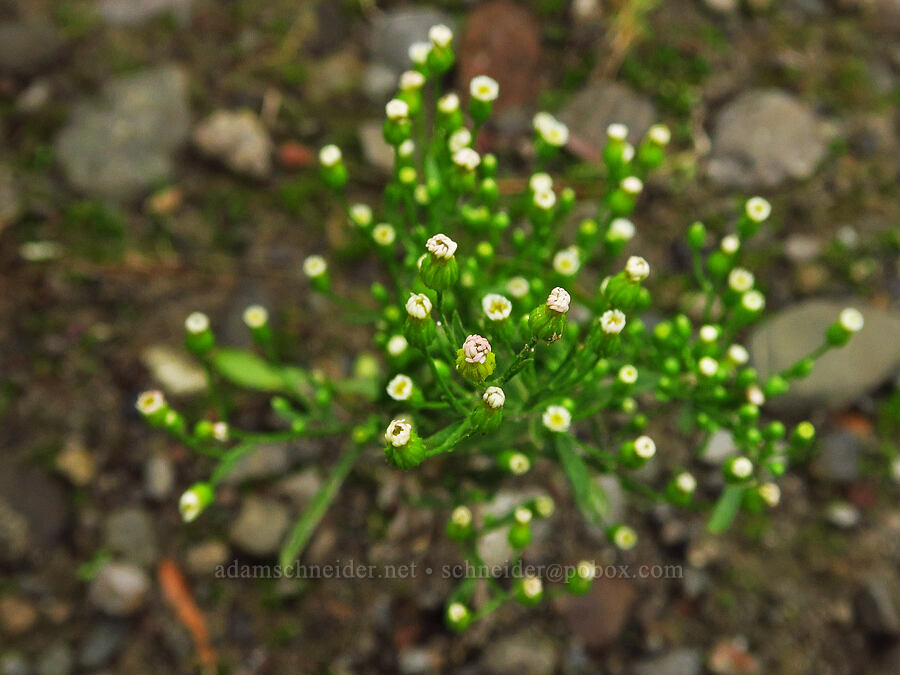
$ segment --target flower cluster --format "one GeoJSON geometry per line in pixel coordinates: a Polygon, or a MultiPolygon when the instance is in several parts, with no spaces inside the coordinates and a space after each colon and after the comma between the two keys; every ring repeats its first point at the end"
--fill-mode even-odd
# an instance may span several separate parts
{"type": "MultiPolygon", "coordinates": [[[[534,116],[534,168],[521,195],[500,194],[497,157],[480,153],[480,134],[502,92],[494,79],[482,74],[469,82],[466,107],[455,92],[429,99],[455,61],[452,30],[439,25],[410,50],[411,65],[385,109],[384,138],[394,151],[394,170],[379,203],[366,204],[353,189],[341,149],[327,144],[319,153],[320,176],[346,210],[346,249],[339,252],[343,261],[369,249],[384,268],[383,282],[372,284],[370,300],[362,305],[337,295],[330,282],[328,256],[312,255],[301,266],[311,288],[357,321],[369,319],[382,359],[361,355],[347,379],[329,379],[316,370],[283,361],[283,337],[265,307],[250,306],[243,316],[257,349],[250,351],[218,346],[208,316],[197,312],[186,319],[185,342],[210,373],[210,414],[191,428],[158,391],[142,393],[136,406],[146,420],[218,462],[210,480],[188,488],[179,504],[185,521],[195,520],[215,499],[216,485],[242,456],[268,440],[343,433],[349,441],[318,496],[287,539],[281,560],[293,561],[358,457],[378,444],[389,464],[405,471],[442,457],[441,473],[453,472],[457,456],[483,455],[485,489],[530,471],[539,457],[557,463],[570,481],[574,499],[587,520],[603,527],[611,546],[624,553],[639,544],[635,528],[609,519],[597,475],[611,475],[640,499],[709,511],[709,529],[723,531],[740,510],[772,509],[781,499],[777,481],[790,465],[803,460],[816,432],[807,421],[789,430],[762,407],[810,372],[817,357],[846,343],[865,323],[857,310],[845,310],[823,336],[822,345],[784,371],[764,375],[753,368],[741,339],[763,313],[767,302],[757,278],[742,263],[742,251],[771,215],[771,205],[761,197],[750,198],[738,214],[720,214],[728,230],[715,241],[702,222],[691,225],[686,233],[700,305],[695,314],[652,312],[655,257],[626,250],[643,224],[635,209],[651,172],[663,162],[670,135],[665,125],[654,125],[634,147],[625,121],[610,125],[600,167],[606,179],[589,218],[573,224],[574,187],[554,181],[546,170],[564,160],[568,127],[545,111],[534,116]],[[283,430],[255,433],[230,427],[229,399],[221,390],[232,385],[266,393],[283,430]],[[722,481],[700,486],[694,466],[712,433],[721,429],[731,433],[739,451],[722,466],[722,481]],[[660,466],[647,481],[632,473],[650,462],[660,466]],[[670,443],[674,417],[689,443],[670,443]]],[[[462,481],[443,480],[449,535],[471,556],[478,538],[501,527],[519,555],[531,544],[533,521],[553,517],[554,503],[546,496],[517,505],[501,517],[481,514],[462,481]]],[[[490,583],[489,608],[513,598],[526,605],[540,604],[546,590],[540,577],[527,577],[506,588],[490,583]]],[[[464,582],[453,594],[444,616],[451,629],[462,630],[484,613],[473,606],[473,585],[464,582]]],[[[591,563],[581,563],[564,583],[570,593],[586,593],[595,575],[591,563]]]]}

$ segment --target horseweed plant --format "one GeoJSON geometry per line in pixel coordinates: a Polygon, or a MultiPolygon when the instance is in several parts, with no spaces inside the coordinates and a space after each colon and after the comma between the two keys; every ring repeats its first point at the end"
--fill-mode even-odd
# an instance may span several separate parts
{"type": "MultiPolygon", "coordinates": [[[[266,308],[250,306],[243,316],[258,349],[254,352],[218,347],[207,316],[196,312],[186,320],[186,345],[206,366],[215,421],[203,418],[191,429],[158,391],[142,393],[136,405],[147,421],[217,462],[210,478],[189,488],[179,500],[184,521],[193,521],[213,502],[217,485],[241,458],[263,442],[336,434],[348,434],[347,445],[321,489],[290,532],[280,556],[284,566],[296,559],[358,458],[381,439],[387,463],[409,471],[428,461],[441,461],[451,473],[454,455],[484,455],[495,469],[482,473],[486,485],[496,475],[527,473],[539,457],[557,461],[568,478],[575,502],[588,521],[603,526],[611,544],[624,551],[636,545],[637,535],[626,523],[609,521],[608,503],[595,476],[610,473],[642,500],[710,511],[709,530],[724,531],[741,507],[754,512],[778,504],[778,480],[790,462],[802,459],[814,438],[814,426],[804,421],[789,432],[779,420],[762,423],[760,409],[766,400],[787,392],[791,380],[808,375],[817,356],[846,342],[864,323],[858,311],[847,308],[824,335],[822,346],[781,373],[762,379],[748,364],[748,351],[737,342],[743,330],[762,316],[766,301],[751,272],[739,265],[743,247],[770,215],[770,204],[760,196],[748,199],[732,233],[710,248],[705,226],[695,221],[686,236],[704,306],[698,326],[683,313],[651,323],[640,318],[653,302],[645,283],[652,270],[644,257],[622,255],[636,229],[630,219],[647,173],[662,164],[670,132],[662,124],[651,127],[637,148],[629,144],[625,124],[611,124],[602,154],[606,188],[595,217],[580,221],[572,244],[561,244],[577,198],[571,187],[557,187],[544,169],[567,145],[568,128],[546,112],[534,116],[534,154],[537,166],[522,194],[506,200],[496,177],[497,159],[472,147],[498,96],[498,84],[486,75],[472,79],[466,109],[456,93],[441,94],[441,79],[454,63],[451,31],[435,25],[427,42],[410,48],[413,69],[401,75],[398,96],[387,104],[383,135],[394,150],[395,166],[379,209],[348,200],[348,170],[338,146],[326,145],[319,154],[321,177],[343,202],[357,249],[363,241],[382,260],[391,284],[374,283],[368,308],[335,294],[325,258],[313,254],[302,265],[313,289],[350,312],[371,318],[388,370],[384,375],[372,354],[359,356],[353,376],[342,381],[280,361],[266,308]],[[225,384],[273,394],[270,404],[285,428],[266,432],[241,431],[229,425],[225,384]],[[692,471],[692,460],[703,455],[708,436],[718,428],[731,432],[740,452],[723,464],[723,481],[702,487],[692,471]],[[694,457],[682,456],[666,436],[650,436],[650,420],[675,412],[694,457]],[[636,471],[653,460],[665,466],[662,477],[642,480],[636,471]],[[588,270],[612,269],[598,284],[588,270]]],[[[549,496],[526,501],[500,517],[477,517],[471,506],[490,497],[490,491],[469,488],[459,472],[460,481],[448,481],[447,532],[469,562],[483,566],[476,543],[484,534],[505,527],[518,563],[530,540],[533,520],[551,517],[555,506],[549,496]]],[[[512,598],[532,606],[546,594],[540,577],[488,578],[489,601],[471,608],[475,579],[462,579],[448,601],[444,618],[457,631],[512,598]]],[[[565,583],[546,592],[586,593],[594,576],[593,562],[574,564],[565,583]]]]}

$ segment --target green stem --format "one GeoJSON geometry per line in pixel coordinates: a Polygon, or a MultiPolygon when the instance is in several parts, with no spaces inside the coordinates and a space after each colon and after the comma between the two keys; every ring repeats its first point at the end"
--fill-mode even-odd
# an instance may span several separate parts
{"type": "Polygon", "coordinates": [[[340,488],[350,471],[365,452],[366,446],[361,444],[352,447],[342,454],[334,466],[329,477],[319,490],[306,510],[295,523],[280,552],[279,559],[282,568],[286,568],[294,563],[305,547],[316,527],[336,497],[340,488]]]}
{"type": "Polygon", "coordinates": [[[511,365],[500,377],[497,381],[497,386],[502,386],[511,379],[526,365],[528,361],[533,359],[531,353],[536,343],[536,338],[532,338],[528,343],[526,343],[517,355],[515,361],[511,365]]]}

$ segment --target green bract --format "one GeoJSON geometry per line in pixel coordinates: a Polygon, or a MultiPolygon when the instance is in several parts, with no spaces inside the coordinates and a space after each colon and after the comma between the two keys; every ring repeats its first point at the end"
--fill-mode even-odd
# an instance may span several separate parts
{"type": "MultiPolygon", "coordinates": [[[[642,219],[633,212],[650,172],[662,163],[670,135],[664,125],[653,126],[634,149],[625,124],[611,125],[601,167],[605,180],[584,189],[595,194],[591,217],[571,221],[577,195],[572,186],[557,184],[546,170],[560,160],[569,137],[567,127],[545,111],[534,116],[534,170],[520,194],[509,194],[496,157],[477,152],[479,133],[499,95],[497,83],[486,76],[473,79],[465,107],[457,94],[441,92],[442,76],[455,62],[452,31],[439,25],[411,51],[414,68],[403,76],[397,97],[387,104],[384,137],[394,147],[395,169],[380,202],[367,205],[353,192],[341,150],[330,144],[320,151],[320,173],[346,210],[347,244],[338,254],[343,260],[367,251],[385,270],[363,305],[336,295],[325,256],[311,255],[302,266],[311,288],[356,323],[367,322],[382,359],[365,352],[345,378],[327,378],[311,362],[286,364],[277,347],[290,341],[265,309],[254,305],[243,315],[256,345],[252,352],[218,346],[206,315],[193,313],[186,323],[186,344],[207,369],[210,386],[210,416],[189,427],[158,391],[141,394],[136,406],[150,425],[164,429],[215,463],[210,478],[186,492],[181,510],[192,520],[212,502],[217,484],[246,455],[265,442],[331,435],[345,440],[327,480],[285,540],[280,563],[293,564],[357,460],[367,451],[380,451],[392,466],[410,471],[424,462],[440,462],[441,492],[432,499],[450,514],[446,531],[473,565],[481,565],[476,540],[503,528],[519,563],[536,530],[531,519],[553,517],[553,501],[544,495],[500,513],[478,508],[502,480],[515,481],[533,466],[554,467],[569,480],[572,499],[589,522],[603,528],[611,546],[624,554],[638,544],[637,531],[625,523],[611,521],[609,503],[596,476],[611,476],[642,500],[709,512],[709,530],[724,531],[740,510],[771,508],[779,501],[778,476],[806,456],[816,430],[806,421],[789,430],[766,416],[763,405],[809,373],[815,360],[862,329],[863,316],[846,309],[823,337],[823,345],[790,367],[763,380],[748,364],[741,336],[765,311],[766,300],[751,272],[740,265],[747,239],[764,226],[772,207],[759,196],[748,200],[739,214],[720,214],[729,232],[717,241],[702,223],[684,224],[700,305],[694,319],[659,308],[641,318],[651,303],[651,263],[628,248],[642,219]],[[230,388],[244,388],[270,398],[279,429],[254,433],[231,425],[230,388]],[[714,485],[699,485],[692,468],[716,430],[728,430],[739,449],[714,485]],[[458,455],[485,455],[489,461],[468,463],[457,481],[458,455]],[[651,462],[662,465],[650,480],[638,469],[651,462]],[[676,421],[687,442],[671,443],[676,421]],[[473,475],[484,483],[473,490],[473,475]]],[[[540,602],[546,590],[539,577],[518,576],[515,580],[491,580],[487,605],[475,606],[474,579],[463,579],[448,601],[445,617],[449,628],[460,630],[511,598],[529,606],[540,602]]],[[[595,565],[583,560],[556,589],[584,594],[591,586],[595,565]]]]}

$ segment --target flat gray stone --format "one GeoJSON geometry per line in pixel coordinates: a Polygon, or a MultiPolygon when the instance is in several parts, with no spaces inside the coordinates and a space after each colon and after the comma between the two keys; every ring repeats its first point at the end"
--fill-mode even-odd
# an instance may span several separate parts
{"type": "Polygon", "coordinates": [[[186,73],[178,67],[164,66],[114,80],[105,86],[98,100],[80,103],[75,106],[68,123],[56,139],[56,155],[69,182],[78,190],[92,196],[114,200],[125,201],[139,198],[155,184],[170,177],[173,172],[173,154],[187,139],[190,131],[186,73]]]}
{"type": "MultiPolygon", "coordinates": [[[[786,395],[778,398],[772,405],[799,414],[816,408],[837,409],[844,408],[894,375],[900,368],[900,315],[866,306],[857,305],[865,319],[865,326],[846,346],[830,351],[816,362],[816,366],[809,377],[795,381],[786,395]]],[[[755,330],[748,343],[754,365],[764,377],[783,370],[822,344],[826,328],[835,321],[847,304],[821,300],[811,300],[786,309],[755,330]]]]}
{"type": "Polygon", "coordinates": [[[240,549],[249,554],[262,557],[273,554],[279,549],[290,522],[289,510],[279,502],[269,499],[251,496],[245,499],[241,509],[229,532],[230,541],[240,549]]]}
{"type": "Polygon", "coordinates": [[[634,669],[634,675],[697,675],[702,672],[702,657],[699,651],[694,649],[685,648],[676,650],[655,658],[638,662],[634,669]]]}
{"type": "Polygon", "coordinates": [[[370,37],[370,45],[372,60],[385,66],[398,73],[408,69],[410,65],[408,54],[409,46],[415,42],[428,40],[428,31],[433,25],[444,24],[454,28],[454,23],[449,15],[435,8],[421,7],[390,11],[380,15],[373,22],[370,37]]]}
{"type": "Polygon", "coordinates": [[[156,560],[158,553],[157,539],[154,527],[154,521],[149,513],[139,508],[129,508],[111,514],[106,520],[104,541],[107,548],[127,560],[140,565],[149,566],[156,560]]]}
{"type": "Polygon", "coordinates": [[[767,89],[744,92],[719,112],[712,136],[712,153],[707,169],[709,177],[719,185],[745,188],[774,187],[789,179],[805,179],[812,175],[825,154],[830,134],[826,126],[805,103],[782,91],[767,89]]]}
{"type": "Polygon", "coordinates": [[[592,84],[575,95],[560,112],[558,118],[570,128],[570,149],[587,159],[598,158],[607,140],[607,127],[614,123],[625,123],[629,130],[628,140],[636,147],[650,126],[657,121],[655,108],[649,98],[635,92],[623,84],[610,81],[601,81],[592,84]]]}
{"type": "Polygon", "coordinates": [[[486,672],[502,675],[548,675],[555,672],[558,660],[558,650],[552,638],[526,630],[490,641],[480,661],[486,672]]]}
{"type": "Polygon", "coordinates": [[[29,77],[44,69],[55,61],[64,47],[64,39],[50,24],[15,21],[0,22],[0,73],[10,73],[18,76],[29,77]]]}
{"type": "Polygon", "coordinates": [[[103,566],[92,581],[89,588],[88,596],[92,604],[108,615],[115,616],[127,616],[134,613],[143,606],[150,589],[151,583],[149,577],[140,567],[128,563],[112,562],[103,566]]]}
{"type": "Polygon", "coordinates": [[[230,485],[237,485],[244,482],[267,479],[284,475],[290,467],[291,455],[287,444],[279,443],[269,443],[257,446],[251,450],[238,461],[230,472],[222,480],[223,484],[230,485]]]}

